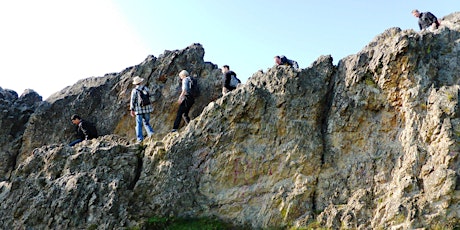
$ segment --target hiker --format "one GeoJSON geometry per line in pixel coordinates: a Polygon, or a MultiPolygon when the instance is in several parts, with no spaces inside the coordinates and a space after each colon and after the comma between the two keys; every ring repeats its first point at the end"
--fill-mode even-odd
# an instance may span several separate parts
{"type": "Polygon", "coordinates": [[[434,30],[438,28],[440,24],[440,23],[436,17],[430,12],[425,12],[421,13],[416,9],[412,11],[413,16],[419,18],[418,23],[420,30],[431,29],[429,30],[434,30]]]}
{"type": "Polygon", "coordinates": [[[176,118],[174,122],[173,128],[171,132],[175,132],[178,130],[182,117],[187,125],[190,121],[188,114],[190,110],[190,109],[194,103],[194,98],[192,94],[192,80],[189,75],[189,74],[186,70],[182,70],[179,74],[179,76],[181,80],[181,93],[178,100],[179,106],[177,113],[176,118]]]}
{"type": "Polygon", "coordinates": [[[154,131],[150,124],[150,113],[153,112],[153,108],[150,102],[150,96],[149,89],[141,83],[145,80],[138,76],[134,76],[132,84],[136,85],[134,89],[132,89],[130,103],[130,116],[135,117],[136,123],[135,130],[136,134],[137,142],[142,142],[144,138],[142,130],[142,123],[145,128],[148,136],[149,137],[153,135],[154,131]]]}
{"type": "Polygon", "coordinates": [[[76,133],[77,139],[73,141],[69,144],[69,146],[73,146],[83,141],[84,140],[89,140],[98,137],[97,130],[95,126],[91,123],[87,121],[82,119],[79,115],[75,114],[71,116],[71,120],[73,124],[77,126],[76,130],[77,134],[76,133]]]}
{"type": "Polygon", "coordinates": [[[230,70],[229,66],[228,65],[224,65],[222,68],[223,77],[222,80],[222,86],[223,84],[222,90],[222,94],[224,95],[233,90],[237,88],[237,86],[242,82],[236,77],[236,73],[230,70]]]}
{"type": "Polygon", "coordinates": [[[300,69],[299,68],[298,63],[296,61],[288,59],[284,56],[282,55],[280,56],[275,56],[274,59],[276,65],[285,65],[293,67],[296,70],[300,69]]]}

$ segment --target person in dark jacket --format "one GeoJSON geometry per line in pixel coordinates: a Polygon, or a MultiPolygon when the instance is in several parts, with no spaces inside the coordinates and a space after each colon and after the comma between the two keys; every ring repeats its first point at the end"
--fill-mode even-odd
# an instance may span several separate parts
{"type": "Polygon", "coordinates": [[[242,83],[241,82],[236,76],[236,73],[233,71],[231,71],[228,65],[224,65],[222,68],[223,77],[222,82],[222,94],[224,95],[233,90],[237,88],[238,84],[242,83]],[[234,78],[234,82],[232,86],[232,78],[234,78]],[[236,86],[235,84],[236,82],[236,86]]]}
{"type": "Polygon", "coordinates": [[[413,16],[419,18],[418,23],[420,30],[429,29],[429,28],[436,29],[438,28],[440,24],[437,18],[430,12],[425,12],[421,13],[416,9],[412,11],[413,16]]]}
{"type": "Polygon", "coordinates": [[[82,119],[79,115],[75,114],[71,116],[71,120],[73,124],[77,126],[76,130],[77,134],[76,133],[77,139],[73,141],[69,144],[69,146],[73,146],[83,141],[84,140],[89,140],[98,137],[97,130],[95,126],[91,123],[82,119]]]}
{"type": "Polygon", "coordinates": [[[276,65],[286,65],[292,67],[296,70],[300,69],[299,68],[298,63],[296,61],[288,59],[284,56],[282,55],[280,56],[275,56],[274,59],[276,65]]]}

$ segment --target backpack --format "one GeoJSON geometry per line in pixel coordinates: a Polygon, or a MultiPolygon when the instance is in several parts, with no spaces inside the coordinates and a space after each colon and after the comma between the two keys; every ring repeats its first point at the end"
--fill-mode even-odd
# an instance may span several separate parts
{"type": "Polygon", "coordinates": [[[191,95],[195,98],[199,96],[200,94],[200,92],[197,78],[195,77],[189,76],[190,78],[190,85],[191,95]]]}
{"type": "Polygon", "coordinates": [[[151,104],[150,100],[150,96],[148,91],[146,90],[142,90],[136,89],[138,92],[138,97],[140,106],[143,107],[151,104]]]}
{"type": "Polygon", "coordinates": [[[231,75],[230,84],[228,84],[232,87],[236,88],[241,82],[236,76],[236,73],[232,72],[231,71],[231,75]]]}
{"type": "Polygon", "coordinates": [[[281,64],[285,64],[288,63],[288,59],[283,55],[281,57],[280,55],[281,64]]]}
{"type": "Polygon", "coordinates": [[[292,67],[297,70],[298,69],[299,69],[298,63],[296,61],[292,60],[291,59],[292,65],[292,67]]]}

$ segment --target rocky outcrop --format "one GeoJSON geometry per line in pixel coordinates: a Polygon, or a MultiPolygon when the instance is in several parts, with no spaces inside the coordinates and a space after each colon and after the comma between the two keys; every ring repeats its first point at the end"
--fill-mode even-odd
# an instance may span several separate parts
{"type": "Polygon", "coordinates": [[[128,224],[129,217],[127,210],[132,188],[140,165],[138,160],[139,150],[138,146],[128,145],[128,140],[112,135],[100,137],[97,141],[89,141],[84,145],[78,145],[73,148],[66,145],[50,145],[35,149],[32,155],[18,165],[14,173],[14,178],[9,182],[0,182],[1,191],[0,196],[2,204],[0,210],[2,214],[0,224],[4,229],[24,229],[24,225],[34,229],[69,229],[90,228],[94,222],[102,229],[115,229],[128,224]]]}
{"type": "Polygon", "coordinates": [[[319,193],[317,197],[318,208],[325,211],[320,216],[321,222],[330,227],[364,228],[365,226],[410,229],[437,225],[451,228],[459,225],[460,173],[459,162],[460,143],[459,94],[460,72],[460,32],[458,24],[452,27],[442,27],[434,33],[424,32],[420,34],[395,28],[389,29],[377,37],[358,54],[345,58],[340,62],[334,87],[332,104],[327,121],[325,159],[318,185],[319,193]]]}
{"type": "Polygon", "coordinates": [[[0,88],[0,138],[0,181],[8,179],[12,170],[15,166],[17,157],[22,143],[22,138],[28,119],[43,99],[37,93],[29,89],[24,91],[22,95],[19,98],[17,93],[11,90],[7,90],[0,88]]]}
{"type": "Polygon", "coordinates": [[[180,85],[178,74],[183,68],[198,78],[198,83],[202,92],[191,110],[191,117],[196,117],[209,102],[216,99],[220,96],[220,71],[214,64],[203,61],[204,49],[200,44],[194,44],[183,50],[166,51],[157,58],[150,55],[144,62],[136,66],[128,68],[119,73],[106,74],[102,77],[94,77],[81,80],[74,85],[66,88],[50,96],[37,110],[32,116],[24,134],[24,142],[22,146],[20,160],[24,160],[31,155],[33,149],[45,145],[57,143],[69,143],[73,138],[75,131],[70,121],[70,116],[75,113],[96,124],[100,135],[114,134],[127,137],[129,140],[135,137],[135,121],[129,114],[129,106],[130,94],[133,87],[131,79],[135,76],[146,78],[146,84],[152,92],[153,106],[156,110],[151,114],[152,124],[155,131],[160,135],[170,131],[177,111],[177,99],[180,93],[180,85]]]}
{"type": "Polygon", "coordinates": [[[460,174],[459,169],[459,75],[460,37],[458,25],[446,20],[444,26],[434,33],[408,31],[392,28],[377,37],[357,55],[352,55],[340,61],[336,68],[329,57],[321,57],[310,67],[299,73],[284,69],[273,68],[265,73],[256,73],[243,88],[207,106],[202,114],[177,138],[161,143],[151,143],[144,161],[145,170],[134,191],[143,195],[138,203],[141,216],[168,214],[217,215],[222,218],[255,227],[316,225],[331,228],[394,228],[409,229],[433,226],[452,228],[459,225],[460,174]],[[152,184],[156,184],[151,194],[145,193],[152,184]]]}
{"type": "Polygon", "coordinates": [[[135,207],[140,216],[147,216],[152,213],[159,215],[170,213],[186,215],[216,215],[224,219],[255,227],[282,226],[290,225],[295,220],[303,216],[312,216],[316,210],[314,200],[318,174],[321,167],[323,148],[322,126],[327,105],[327,97],[335,68],[332,64],[332,58],[326,56],[318,59],[312,66],[299,73],[291,69],[273,68],[266,73],[259,72],[242,88],[208,105],[200,116],[190,123],[185,132],[173,139],[166,139],[164,146],[152,142],[146,150],[144,161],[144,170],[133,192],[141,194],[139,204],[145,208],[135,207]],[[151,193],[147,192],[153,186],[151,193]]]}
{"type": "Polygon", "coordinates": [[[380,229],[455,228],[460,226],[460,115],[459,102],[460,80],[460,12],[444,17],[441,28],[432,33],[392,28],[379,35],[357,54],[346,57],[335,67],[330,56],[321,56],[309,67],[298,72],[283,66],[255,73],[244,86],[220,98],[220,74],[214,65],[202,61],[203,48],[197,44],[180,51],[169,51],[157,58],[149,56],[144,63],[117,74],[110,74],[103,77],[86,79],[49,98],[29,119],[24,135],[22,154],[8,180],[0,182],[1,225],[13,228],[86,228],[117,229],[139,226],[148,218],[154,216],[211,216],[256,229],[276,227],[283,228],[380,229]],[[130,143],[134,133],[126,109],[130,88],[130,78],[135,75],[146,77],[156,98],[154,115],[159,123],[152,122],[159,134],[145,141],[142,146],[130,143]],[[197,117],[178,133],[167,133],[176,109],[170,107],[177,98],[177,71],[188,69],[197,74],[208,94],[196,108],[197,117]],[[66,129],[69,115],[75,112],[97,121],[103,134],[116,133],[85,142],[71,149],[63,143],[71,134],[66,129]],[[51,132],[42,140],[35,140],[31,136],[51,132]],[[51,128],[51,119],[60,121],[51,128]],[[62,110],[64,104],[72,109],[62,110]]]}

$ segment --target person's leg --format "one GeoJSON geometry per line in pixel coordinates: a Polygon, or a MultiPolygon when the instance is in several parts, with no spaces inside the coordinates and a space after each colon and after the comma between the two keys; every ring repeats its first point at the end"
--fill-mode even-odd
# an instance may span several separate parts
{"type": "Polygon", "coordinates": [[[152,136],[154,132],[154,131],[149,122],[150,122],[150,113],[147,113],[142,115],[143,117],[144,126],[147,132],[148,137],[152,136]]]}
{"type": "Polygon", "coordinates": [[[180,122],[182,118],[182,114],[184,113],[185,109],[185,99],[179,106],[175,121],[174,123],[173,130],[177,130],[179,128],[180,122]]]}
{"type": "Polygon", "coordinates": [[[142,114],[137,114],[136,117],[136,126],[135,128],[137,140],[139,142],[143,140],[142,126],[142,122],[143,118],[142,119],[142,114]]]}
{"type": "Polygon", "coordinates": [[[83,141],[82,139],[77,139],[73,141],[68,145],[72,147],[73,146],[83,141]]]}
{"type": "Polygon", "coordinates": [[[188,125],[190,120],[190,118],[185,114],[187,113],[183,113],[182,116],[183,119],[186,125],[188,125]]]}
{"type": "Polygon", "coordinates": [[[184,120],[187,125],[190,121],[189,112],[194,102],[193,98],[186,97],[186,98],[183,103],[184,103],[185,107],[182,115],[184,120]]]}

